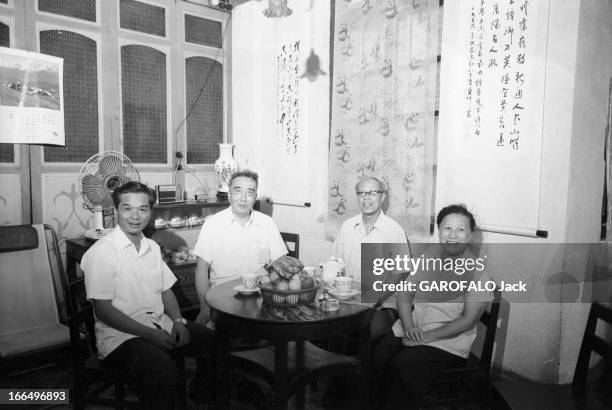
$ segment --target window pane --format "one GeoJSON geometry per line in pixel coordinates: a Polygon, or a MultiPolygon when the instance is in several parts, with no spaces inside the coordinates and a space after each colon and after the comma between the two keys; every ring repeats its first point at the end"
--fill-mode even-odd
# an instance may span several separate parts
{"type": "MultiPolygon", "coordinates": [[[[0,143],[0,162],[5,163],[12,163],[14,158],[14,145],[10,144],[0,143]]],[[[10,47],[9,26],[5,24],[0,22],[0,46],[5,47],[10,47]]]]}
{"type": "Polygon", "coordinates": [[[185,14],[185,41],[188,42],[220,48],[222,47],[222,26],[221,22],[202,18],[185,14]]]}
{"type": "Polygon", "coordinates": [[[132,0],[121,0],[120,5],[120,27],[122,28],[165,37],[165,10],[164,8],[132,0]]]}
{"type": "Polygon", "coordinates": [[[167,157],[166,65],[166,56],[161,52],[149,47],[137,45],[121,46],[123,130],[124,153],[133,161],[139,163],[167,163],[167,157]]]}
{"type": "Polygon", "coordinates": [[[98,101],[97,70],[97,54],[95,41],[79,34],[62,30],[50,30],[40,32],[40,52],[64,58],[63,89],[65,105],[64,110],[66,147],[44,147],[44,162],[83,162],[98,151],[98,101]]]}
{"type": "Polygon", "coordinates": [[[96,21],[96,5],[95,0],[39,0],[38,2],[39,11],[47,12],[94,22],[96,21]]]}
{"type": "Polygon", "coordinates": [[[191,111],[186,122],[187,146],[187,162],[191,164],[212,164],[219,157],[219,149],[217,144],[223,142],[223,82],[222,65],[214,60],[203,57],[192,57],[186,59],[185,65],[186,69],[186,102],[187,112],[191,111]]]}

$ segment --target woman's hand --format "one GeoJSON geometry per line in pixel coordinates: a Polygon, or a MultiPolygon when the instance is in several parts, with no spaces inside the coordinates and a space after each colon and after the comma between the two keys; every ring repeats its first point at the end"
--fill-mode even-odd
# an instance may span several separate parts
{"type": "Polygon", "coordinates": [[[176,345],[176,341],[169,333],[164,330],[160,328],[152,329],[151,330],[148,338],[164,350],[168,350],[173,349],[176,345]]]}
{"type": "Polygon", "coordinates": [[[194,322],[202,325],[205,327],[210,320],[210,311],[207,309],[201,309],[194,322]]]}
{"type": "Polygon", "coordinates": [[[415,346],[421,344],[425,342],[425,335],[422,329],[417,327],[415,327],[405,330],[405,334],[403,338],[402,343],[406,346],[415,346]]]}

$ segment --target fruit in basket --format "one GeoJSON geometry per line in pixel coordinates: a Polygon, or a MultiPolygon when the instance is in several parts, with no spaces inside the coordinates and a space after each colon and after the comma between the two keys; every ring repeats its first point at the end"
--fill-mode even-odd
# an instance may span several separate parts
{"type": "Polygon", "coordinates": [[[271,282],[274,284],[278,283],[280,281],[280,277],[277,273],[273,272],[269,275],[269,277],[271,282]]]}
{"type": "Polygon", "coordinates": [[[289,285],[289,290],[299,290],[303,287],[302,286],[301,280],[299,275],[295,275],[289,280],[288,287],[289,285]]]}
{"type": "MultiPolygon", "coordinates": [[[[289,288],[288,282],[284,280],[279,280],[279,281],[276,285],[276,290],[285,291],[287,291],[289,288]]],[[[284,303],[285,301],[285,295],[273,294],[273,301],[276,303],[284,303]]]]}
{"type": "Polygon", "coordinates": [[[265,287],[267,287],[267,285],[271,285],[269,286],[272,287],[271,283],[273,283],[268,275],[262,275],[258,277],[258,279],[260,286],[265,287]]]}
{"type": "Polygon", "coordinates": [[[309,289],[315,286],[315,284],[314,279],[309,276],[307,274],[305,275],[300,276],[301,284],[301,288],[304,289],[309,289]]]}

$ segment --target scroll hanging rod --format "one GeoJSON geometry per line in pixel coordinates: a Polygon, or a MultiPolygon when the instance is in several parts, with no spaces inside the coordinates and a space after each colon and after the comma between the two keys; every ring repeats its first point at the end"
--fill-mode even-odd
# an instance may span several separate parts
{"type": "Polygon", "coordinates": [[[507,227],[506,226],[494,225],[485,224],[477,226],[477,230],[496,233],[519,236],[538,238],[548,238],[548,231],[536,228],[507,227]]]}
{"type": "Polygon", "coordinates": [[[274,200],[271,198],[266,198],[266,202],[272,204],[288,206],[299,207],[307,208],[311,207],[311,203],[309,202],[298,202],[288,201],[278,200],[274,200]]]}

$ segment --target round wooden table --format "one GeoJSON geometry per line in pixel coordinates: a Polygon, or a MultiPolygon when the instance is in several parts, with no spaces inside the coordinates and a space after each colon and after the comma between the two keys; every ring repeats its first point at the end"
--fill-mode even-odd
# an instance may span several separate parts
{"type": "MultiPolygon", "coordinates": [[[[265,339],[274,342],[274,347],[257,349],[243,354],[241,358],[255,362],[264,367],[266,353],[270,352],[273,356],[270,368],[275,396],[275,408],[285,409],[291,390],[295,391],[297,407],[303,406],[304,398],[304,386],[320,375],[338,374],[340,370],[348,370],[348,359],[352,359],[361,377],[360,392],[363,396],[360,401],[366,409],[369,403],[370,377],[370,324],[372,313],[370,306],[358,304],[340,303],[340,309],[333,312],[324,312],[317,305],[284,307],[264,304],[259,293],[251,295],[240,295],[233,288],[241,282],[237,280],[211,287],[206,296],[206,301],[213,311],[215,323],[215,349],[217,406],[221,409],[229,409],[229,336],[241,336],[250,338],[265,339]],[[324,350],[306,342],[310,340],[326,340],[344,336],[350,334],[359,334],[359,354],[353,358],[324,350]]],[[[234,352],[233,356],[241,355],[234,352]]]]}

